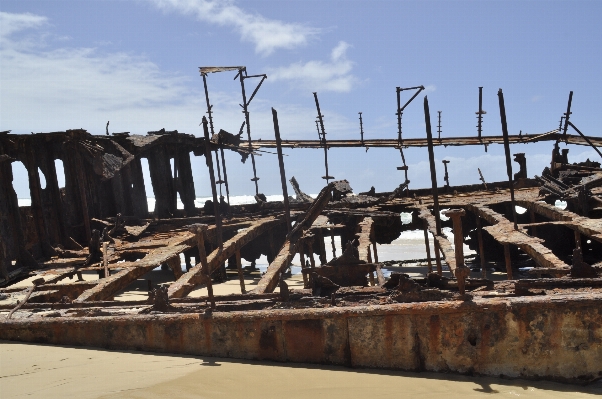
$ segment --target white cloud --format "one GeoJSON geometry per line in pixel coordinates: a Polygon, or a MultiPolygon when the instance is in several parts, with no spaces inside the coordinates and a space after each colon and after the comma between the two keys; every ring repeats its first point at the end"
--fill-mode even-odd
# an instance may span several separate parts
{"type": "Polygon", "coordinates": [[[194,15],[198,20],[223,26],[231,27],[240,33],[242,40],[254,43],[256,52],[263,55],[268,55],[278,49],[288,49],[307,44],[310,39],[319,33],[319,29],[309,27],[295,23],[287,23],[282,21],[269,19],[255,13],[250,13],[235,5],[232,0],[149,0],[161,9],[169,11],[173,10],[188,15],[194,15]]]}
{"type": "Polygon", "coordinates": [[[38,15],[1,13],[3,38],[0,44],[0,97],[1,130],[11,129],[16,133],[84,128],[101,133],[103,124],[109,119],[114,132],[129,130],[136,132],[161,128],[167,122],[181,124],[177,128],[198,126],[201,106],[200,86],[190,85],[187,77],[164,73],[152,62],[144,57],[123,53],[105,53],[93,48],[67,48],[49,49],[44,43],[47,32],[26,33],[17,40],[10,34],[29,28],[36,28],[46,24],[47,18],[38,15]]]}
{"type": "Polygon", "coordinates": [[[352,88],[353,84],[357,82],[357,78],[351,73],[354,63],[347,58],[346,53],[350,45],[342,40],[332,51],[329,62],[318,61],[314,60],[303,63],[294,63],[288,66],[278,68],[271,70],[269,76],[271,81],[287,80],[306,89],[313,91],[323,90],[327,91],[344,92],[349,92],[352,88]]]}
{"type": "Polygon", "coordinates": [[[9,13],[0,11],[0,38],[3,42],[7,37],[14,33],[23,30],[42,26],[47,23],[47,18],[45,17],[28,13],[18,14],[9,13]]]}

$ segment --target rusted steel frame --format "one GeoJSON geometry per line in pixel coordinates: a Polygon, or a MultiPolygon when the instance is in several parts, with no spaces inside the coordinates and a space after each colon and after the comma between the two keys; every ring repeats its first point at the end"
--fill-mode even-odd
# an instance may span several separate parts
{"type": "MultiPolygon", "coordinates": [[[[330,228],[329,231],[330,233],[331,243],[332,255],[334,259],[336,256],[336,248],[334,236],[334,229],[330,228]]],[[[343,245],[343,243],[340,244],[343,245]]]]}
{"type": "Polygon", "coordinates": [[[465,215],[465,209],[451,209],[445,212],[445,215],[451,218],[453,223],[454,245],[456,268],[454,274],[457,279],[459,291],[461,295],[465,295],[465,278],[469,276],[470,270],[466,267],[464,263],[463,244],[464,240],[461,217],[465,215]]]}
{"type": "MultiPolygon", "coordinates": [[[[374,220],[370,217],[365,217],[357,226],[359,231],[356,235],[358,242],[358,251],[359,259],[367,263],[373,263],[371,251],[371,244],[373,232],[374,224],[374,220]]],[[[373,272],[370,272],[369,275],[370,285],[375,286],[374,276],[373,272]]]]}
{"type": "Polygon", "coordinates": [[[375,267],[376,269],[376,274],[377,278],[378,286],[382,286],[386,283],[385,279],[384,275],[383,275],[381,266],[378,262],[375,267]]]}
{"type": "Polygon", "coordinates": [[[303,273],[303,271],[306,267],[304,253],[304,239],[302,239],[300,244],[299,247],[299,254],[300,260],[303,279],[304,284],[304,288],[309,288],[309,282],[308,277],[306,273],[303,273]]]}
{"type": "Polygon", "coordinates": [[[82,345],[119,350],[139,349],[202,356],[251,358],[277,361],[343,365],[351,367],[385,367],[403,370],[426,369],[435,371],[443,369],[460,373],[473,369],[480,374],[502,374],[512,377],[534,377],[579,382],[599,377],[599,354],[602,344],[593,338],[584,346],[583,341],[601,334],[599,307],[602,295],[593,292],[590,296],[574,298],[569,295],[531,296],[516,298],[476,299],[470,302],[452,301],[438,301],[380,306],[334,307],[315,309],[280,309],[249,312],[216,312],[212,315],[184,314],[90,317],[37,318],[0,321],[0,338],[30,342],[44,342],[56,345],[82,345]],[[469,340],[473,333],[477,336],[477,345],[473,346],[469,340]],[[391,344],[392,337],[409,337],[391,344]],[[264,333],[240,334],[253,329],[264,333]],[[575,347],[582,347],[575,355],[575,347]],[[175,335],[178,339],[165,338],[175,335]]]}
{"type": "Polygon", "coordinates": [[[498,94],[500,114],[502,128],[504,140],[504,147],[506,159],[507,172],[508,176],[509,185],[511,200],[514,228],[516,230],[518,229],[515,202],[514,189],[512,167],[512,162],[509,145],[507,125],[505,107],[503,94],[502,89],[499,89],[498,94]]]}
{"type": "Polygon", "coordinates": [[[592,239],[602,243],[602,224],[599,219],[593,219],[581,216],[572,212],[560,209],[552,205],[540,201],[518,200],[516,204],[554,221],[565,222],[562,224],[592,239]]]}
{"type": "Polygon", "coordinates": [[[222,241],[222,225],[221,214],[218,200],[217,195],[214,171],[213,163],[210,146],[210,141],[209,134],[206,117],[203,117],[202,123],[204,132],[205,144],[205,153],[206,161],[209,171],[209,175],[211,184],[214,207],[215,222],[217,239],[218,246],[221,250],[223,244],[222,241]]]}
{"type": "MultiPolygon", "coordinates": [[[[35,227],[41,244],[45,243],[49,244],[46,229],[46,220],[44,216],[43,201],[41,191],[41,185],[36,155],[35,156],[33,146],[26,148],[27,168],[31,198],[31,206],[34,217],[35,227]]],[[[44,245],[41,246],[44,250],[44,245]]]]}
{"type": "MultiPolygon", "coordinates": [[[[399,148],[399,142],[395,139],[364,139],[364,141],[358,140],[333,140],[328,140],[328,148],[335,148],[369,147],[380,148],[399,148]]],[[[450,137],[442,138],[434,142],[434,146],[463,146],[491,144],[503,144],[503,136],[484,136],[480,139],[474,136],[468,137],[450,137]]],[[[510,144],[518,144],[543,141],[555,141],[563,136],[555,130],[541,134],[508,135],[510,144]]],[[[282,140],[282,148],[312,148],[316,149],[323,148],[323,144],[321,140],[282,140]]],[[[427,147],[428,143],[426,139],[420,138],[407,138],[403,140],[403,147],[427,147]]],[[[252,147],[254,151],[261,148],[276,148],[276,144],[275,140],[263,140],[252,141],[252,147]]],[[[566,140],[568,144],[583,145],[589,145],[581,136],[577,135],[567,134],[566,140]]],[[[602,146],[602,138],[592,137],[588,139],[597,146],[602,146]]]]}
{"type": "Polygon", "coordinates": [[[262,277],[257,286],[252,292],[259,294],[273,292],[279,281],[281,273],[289,266],[292,259],[297,251],[298,246],[304,232],[309,229],[315,220],[331,199],[332,195],[332,182],[325,187],[321,191],[309,208],[302,221],[297,223],[293,229],[288,235],[285,242],[279,252],[274,261],[270,263],[266,272],[262,277]]]}
{"type": "Polygon", "coordinates": [[[9,313],[6,317],[6,319],[10,319],[14,313],[24,305],[29,299],[33,293],[36,287],[36,285],[35,284],[28,288],[27,292],[23,300],[20,301],[9,313]]]}
{"type": "Polygon", "coordinates": [[[283,196],[283,201],[285,214],[285,218],[287,227],[287,233],[290,233],[291,227],[290,210],[288,194],[286,176],[281,145],[281,141],[278,118],[277,111],[272,107],[272,111],[274,130],[277,145],[277,149],[279,166],[281,181],[283,196]]]}
{"type": "Polygon", "coordinates": [[[167,266],[171,269],[174,274],[175,279],[178,279],[183,273],[181,266],[181,261],[179,255],[171,258],[166,261],[167,266]]]}
{"type": "Polygon", "coordinates": [[[87,184],[87,180],[85,176],[83,163],[80,152],[76,149],[78,148],[74,148],[73,154],[77,171],[76,172],[78,179],[77,185],[79,190],[82,211],[83,221],[85,229],[86,236],[86,240],[88,243],[91,239],[91,232],[89,211],[88,207],[87,192],[86,188],[87,184]]]}
{"type": "Polygon", "coordinates": [[[229,187],[227,173],[226,165],[225,160],[225,156],[223,146],[220,145],[220,151],[224,178],[225,190],[226,188],[227,201],[228,205],[230,205],[229,192],[229,187]]]}
{"type": "Polygon", "coordinates": [[[570,125],[593,149],[602,157],[602,154],[598,148],[591,142],[589,138],[582,133],[572,122],[568,122],[568,125],[570,125]]]}
{"type": "Polygon", "coordinates": [[[358,112],[359,115],[360,127],[361,140],[362,142],[364,141],[363,137],[364,137],[363,125],[362,116],[362,112],[358,112]]]}
{"type": "Polygon", "coordinates": [[[305,243],[307,244],[308,248],[308,257],[310,262],[310,266],[312,269],[315,268],[315,262],[313,250],[313,242],[314,238],[312,237],[310,237],[305,239],[305,243]]]}
{"type": "Polygon", "coordinates": [[[567,106],[567,110],[565,114],[564,115],[564,121],[563,134],[562,134],[565,139],[567,135],[567,131],[569,123],[571,112],[572,99],[573,95],[573,91],[570,91],[567,106]]]}
{"type": "Polygon", "coordinates": [[[229,240],[224,243],[222,250],[216,249],[207,256],[207,263],[205,267],[201,262],[193,267],[169,287],[168,293],[170,298],[181,298],[187,295],[198,285],[204,283],[204,276],[207,270],[212,272],[222,265],[227,259],[233,256],[242,248],[267,230],[273,228],[284,221],[273,217],[268,217],[259,220],[247,229],[239,233],[229,240]]]}
{"type": "Polygon", "coordinates": [[[484,112],[483,113],[482,104],[482,91],[483,87],[479,87],[479,111],[477,112],[478,116],[478,127],[477,125],[478,131],[478,138],[480,139],[482,135],[482,120],[484,112]]]}
{"type": "Polygon", "coordinates": [[[324,150],[325,175],[324,178],[328,184],[330,178],[328,170],[328,147],[326,139],[326,134],[324,126],[323,117],[321,113],[320,107],[317,95],[317,92],[313,92],[315,103],[317,109],[319,122],[321,131],[321,140],[324,150]]]}
{"type": "Polygon", "coordinates": [[[432,186],[433,206],[433,210],[435,217],[435,227],[437,236],[441,235],[441,227],[439,205],[437,180],[432,137],[429,105],[427,96],[424,97],[424,111],[427,137],[431,179],[432,186]]]}
{"type": "MultiPolygon", "coordinates": [[[[199,262],[197,263],[201,265],[202,279],[203,277],[205,281],[207,286],[208,296],[212,309],[216,308],[215,307],[215,301],[212,284],[211,274],[212,270],[208,265],[204,239],[207,229],[207,225],[197,224],[192,226],[191,225],[191,230],[195,233],[197,242],[197,248],[199,255],[199,262]]],[[[177,282],[181,277],[181,276],[176,280],[177,282]]],[[[169,289],[168,294],[169,296],[169,289]]]]}
{"type": "Polygon", "coordinates": [[[398,134],[398,142],[401,142],[402,139],[401,134],[402,136],[401,119],[402,119],[401,102],[400,97],[401,89],[400,87],[396,87],[397,103],[397,109],[396,116],[397,114],[398,134]]]}
{"type": "MultiPolygon", "coordinates": [[[[419,211],[418,217],[426,222],[429,230],[433,236],[434,240],[436,257],[440,253],[442,254],[444,259],[447,264],[452,275],[455,275],[456,266],[455,253],[451,246],[450,241],[442,235],[436,234],[436,222],[435,218],[427,207],[417,208],[419,211]]],[[[436,258],[438,262],[437,261],[438,274],[441,274],[440,269],[441,268],[440,259],[436,258]]]]}
{"type": "Polygon", "coordinates": [[[426,220],[423,220],[423,227],[425,243],[427,259],[428,269],[428,273],[432,273],[433,272],[431,256],[430,249],[430,245],[428,237],[428,225],[426,220]]]}
{"type": "Polygon", "coordinates": [[[485,256],[483,239],[482,232],[482,224],[481,219],[478,215],[476,216],[477,234],[479,251],[481,271],[483,278],[487,278],[486,267],[485,256]]]}
{"type": "Polygon", "coordinates": [[[187,234],[180,239],[178,244],[167,247],[154,250],[138,262],[139,266],[124,269],[119,272],[104,279],[95,287],[84,292],[74,301],[81,302],[101,300],[105,300],[111,297],[117,292],[127,287],[133,281],[166,262],[170,259],[191,248],[191,244],[187,243],[192,238],[192,234],[187,234]]]}
{"type": "Polygon", "coordinates": [[[241,294],[246,294],[246,291],[244,278],[241,261],[241,257],[240,250],[237,250],[235,254],[236,259],[236,263],[239,280],[241,290],[241,294]]]}
{"type": "Polygon", "coordinates": [[[532,258],[539,267],[551,269],[563,270],[569,267],[569,266],[553,254],[553,252],[542,244],[543,240],[539,238],[528,235],[522,231],[514,229],[511,222],[502,215],[483,205],[466,204],[466,209],[474,213],[485,220],[492,225],[482,228],[486,231],[498,242],[503,245],[508,244],[515,245],[532,258]]]}
{"type": "Polygon", "coordinates": [[[239,69],[238,75],[240,80],[242,97],[243,101],[243,112],[245,116],[246,129],[247,133],[248,141],[248,149],[250,152],[254,177],[251,179],[255,185],[255,191],[256,195],[259,194],[258,186],[258,182],[259,178],[257,177],[256,166],[253,150],[251,136],[250,120],[249,116],[248,107],[248,103],[246,98],[246,94],[244,81],[245,77],[243,71],[246,75],[246,67],[239,69]]]}
{"type": "Polygon", "coordinates": [[[358,225],[358,233],[355,234],[358,240],[358,248],[359,259],[364,261],[367,263],[372,263],[371,248],[371,239],[374,226],[374,220],[370,217],[365,217],[358,225]]]}
{"type": "Polygon", "coordinates": [[[108,261],[108,244],[107,242],[103,242],[103,252],[102,256],[103,258],[104,274],[105,278],[109,276],[108,261]]]}
{"type": "Polygon", "coordinates": [[[398,121],[398,142],[401,143],[402,139],[402,128],[401,121],[403,112],[408,105],[420,94],[423,89],[424,91],[424,86],[419,86],[415,87],[407,88],[396,87],[397,99],[397,113],[396,113],[398,121]],[[400,92],[407,90],[413,90],[416,89],[420,89],[401,107],[400,96],[400,92]]]}

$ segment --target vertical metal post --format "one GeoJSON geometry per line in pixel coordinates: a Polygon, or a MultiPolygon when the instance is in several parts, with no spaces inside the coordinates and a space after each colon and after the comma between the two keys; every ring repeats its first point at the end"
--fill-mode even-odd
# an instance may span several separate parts
{"type": "Polygon", "coordinates": [[[241,257],[240,250],[238,250],[235,255],[236,257],[236,262],[239,280],[241,291],[242,294],[246,294],[246,290],[245,285],[244,278],[241,261],[241,257]]]}
{"type": "Polygon", "coordinates": [[[442,162],[444,165],[444,172],[445,170],[444,176],[444,180],[446,183],[446,187],[449,188],[450,186],[449,181],[449,177],[448,173],[447,164],[451,162],[448,160],[442,160],[442,162]]]}
{"type": "Polygon", "coordinates": [[[441,257],[440,248],[437,240],[435,236],[434,238],[434,248],[436,265],[437,271],[437,273],[440,277],[442,274],[442,268],[441,257]]]}
{"type": "Polygon", "coordinates": [[[515,205],[514,190],[512,168],[512,161],[510,153],[508,134],[504,101],[503,93],[501,87],[498,92],[500,115],[503,133],[504,142],[504,146],[506,158],[507,173],[508,175],[511,198],[512,214],[513,212],[514,229],[518,231],[516,209],[515,205]]]}
{"type": "Polygon", "coordinates": [[[572,99],[573,95],[573,91],[570,91],[569,98],[567,106],[567,110],[564,116],[564,121],[563,136],[566,141],[566,137],[571,111],[572,99]]]}
{"type": "Polygon", "coordinates": [[[507,274],[507,279],[511,280],[513,279],[512,268],[511,258],[509,244],[503,244],[504,248],[505,263],[507,274]]]}
{"type": "Polygon", "coordinates": [[[482,108],[482,91],[483,87],[479,87],[479,109],[477,113],[478,125],[477,124],[478,132],[478,138],[481,139],[482,133],[482,115],[486,113],[482,108]]]}
{"type": "Polygon", "coordinates": [[[433,146],[431,126],[430,119],[430,112],[429,108],[428,99],[426,95],[424,98],[424,109],[426,129],[431,176],[433,200],[433,211],[435,215],[436,225],[436,234],[441,236],[441,225],[439,209],[438,192],[436,172],[434,153],[433,146]]]}
{"type": "Polygon", "coordinates": [[[220,140],[220,150],[222,163],[222,167],[224,176],[224,180],[226,191],[227,197],[227,201],[228,205],[230,205],[229,196],[229,188],[227,174],[225,160],[224,151],[222,146],[221,145],[221,137],[220,140]]]}
{"type": "Polygon", "coordinates": [[[248,148],[250,153],[252,164],[254,177],[251,179],[255,184],[256,195],[259,194],[258,187],[258,182],[259,178],[257,176],[256,169],[256,165],[253,152],[252,153],[251,135],[249,115],[245,89],[243,72],[247,73],[246,72],[246,68],[239,70],[239,75],[241,87],[243,103],[243,112],[245,116],[246,127],[248,140],[248,148]]]}
{"type": "Polygon", "coordinates": [[[207,118],[203,117],[202,123],[204,132],[205,142],[205,150],[206,162],[209,169],[209,175],[211,184],[214,206],[217,239],[218,243],[219,250],[220,254],[223,248],[222,235],[222,224],[221,217],[217,195],[216,185],[214,172],[213,161],[211,153],[210,144],[208,125],[207,118]]]}
{"type": "Polygon", "coordinates": [[[442,139],[441,138],[441,115],[442,111],[437,111],[438,113],[438,140],[442,139]]]}
{"type": "Polygon", "coordinates": [[[424,233],[425,243],[427,259],[428,267],[428,273],[433,273],[432,264],[430,249],[430,245],[428,237],[428,225],[426,220],[424,220],[423,223],[424,229],[423,227],[424,233]]]}
{"type": "MultiPolygon", "coordinates": [[[[215,134],[214,129],[212,117],[212,106],[209,99],[208,90],[206,79],[206,74],[202,73],[206,102],[207,109],[207,113],[209,117],[209,125],[210,129],[211,137],[215,134]]],[[[220,147],[221,154],[222,160],[222,167],[224,174],[224,181],[226,186],[227,200],[229,205],[229,191],[227,178],[226,171],[223,148],[220,147]]],[[[215,151],[216,161],[218,165],[218,178],[221,183],[221,175],[219,163],[219,159],[217,149],[215,151]]],[[[222,195],[221,187],[220,183],[220,199],[222,195]]]]}
{"type": "Polygon", "coordinates": [[[483,278],[486,278],[486,264],[485,259],[484,246],[482,232],[482,227],[481,218],[478,216],[476,216],[477,234],[479,250],[481,270],[483,278]]]}
{"type": "Polygon", "coordinates": [[[361,141],[363,144],[364,140],[363,122],[362,120],[362,112],[358,112],[359,115],[360,127],[361,141]]]}
{"type": "Polygon", "coordinates": [[[469,276],[470,270],[464,265],[463,242],[464,238],[462,228],[462,222],[461,218],[465,215],[465,209],[451,209],[443,213],[452,219],[453,226],[455,259],[456,263],[455,276],[457,278],[458,286],[461,295],[464,295],[465,291],[465,278],[469,276]]]}
{"type": "Polygon", "coordinates": [[[290,233],[291,228],[290,211],[286,177],[285,172],[282,150],[281,143],[281,138],[279,128],[279,123],[277,113],[277,111],[272,107],[273,122],[277,148],[278,158],[280,173],[283,196],[285,215],[287,227],[287,232],[290,233]]]}
{"type": "Polygon", "coordinates": [[[328,170],[328,164],[327,153],[328,149],[326,139],[326,134],[323,121],[323,116],[321,112],[317,95],[317,92],[313,92],[314,97],[317,110],[318,114],[318,120],[320,125],[322,137],[321,137],[324,147],[324,151],[325,169],[326,175],[322,177],[326,180],[328,185],[330,179],[334,179],[334,177],[330,176],[328,170]]]}
{"type": "Polygon", "coordinates": [[[401,88],[400,87],[396,87],[397,101],[397,112],[396,112],[398,123],[398,140],[400,143],[402,138],[401,121],[402,115],[400,99],[401,88]]]}
{"type": "Polygon", "coordinates": [[[108,244],[107,242],[103,242],[103,258],[104,272],[104,276],[105,278],[109,277],[108,264],[108,244]]]}

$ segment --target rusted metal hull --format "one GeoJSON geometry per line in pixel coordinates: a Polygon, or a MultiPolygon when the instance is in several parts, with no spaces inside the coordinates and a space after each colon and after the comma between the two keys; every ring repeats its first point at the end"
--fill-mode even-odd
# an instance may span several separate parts
{"type": "Polygon", "coordinates": [[[136,350],[234,358],[341,365],[359,367],[422,371],[448,372],[528,378],[540,378],[571,382],[589,381],[602,377],[602,294],[576,294],[551,297],[477,298],[473,301],[432,302],[295,310],[271,310],[201,313],[95,317],[39,318],[0,321],[0,339],[29,342],[96,347],[109,349],[136,350]]]}

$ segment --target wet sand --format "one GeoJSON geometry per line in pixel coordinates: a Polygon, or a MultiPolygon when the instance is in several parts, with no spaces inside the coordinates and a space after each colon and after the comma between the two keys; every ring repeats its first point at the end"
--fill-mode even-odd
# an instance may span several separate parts
{"type": "Polygon", "coordinates": [[[448,374],[400,372],[381,370],[353,369],[337,367],[250,361],[202,357],[109,351],[95,349],[26,344],[0,341],[0,398],[79,398],[263,398],[382,398],[420,396],[427,398],[446,398],[453,397],[476,398],[492,397],[505,398],[587,398],[602,394],[602,383],[598,382],[587,386],[580,386],[540,381],[511,380],[485,377],[471,377],[448,374]]]}

